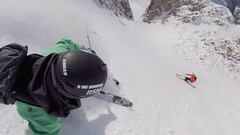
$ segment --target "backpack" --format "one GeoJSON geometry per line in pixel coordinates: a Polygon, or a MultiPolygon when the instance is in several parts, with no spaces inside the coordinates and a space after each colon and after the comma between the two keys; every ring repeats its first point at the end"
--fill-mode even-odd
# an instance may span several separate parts
{"type": "Polygon", "coordinates": [[[20,66],[21,66],[27,57],[27,53],[28,49],[27,46],[22,46],[18,44],[14,43],[7,45],[0,48],[0,103],[7,104],[13,104],[15,101],[14,97],[12,96],[15,92],[13,91],[13,87],[17,77],[20,66]]]}

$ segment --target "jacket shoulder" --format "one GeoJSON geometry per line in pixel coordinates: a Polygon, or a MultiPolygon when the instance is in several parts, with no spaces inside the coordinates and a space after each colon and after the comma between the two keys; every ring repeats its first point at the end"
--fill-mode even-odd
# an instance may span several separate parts
{"type": "Polygon", "coordinates": [[[86,51],[90,52],[91,50],[82,45],[75,43],[71,40],[69,39],[63,39],[59,41],[58,41],[55,46],[52,47],[41,53],[42,55],[46,56],[52,53],[59,53],[57,54],[69,51],[78,50],[86,51]]]}

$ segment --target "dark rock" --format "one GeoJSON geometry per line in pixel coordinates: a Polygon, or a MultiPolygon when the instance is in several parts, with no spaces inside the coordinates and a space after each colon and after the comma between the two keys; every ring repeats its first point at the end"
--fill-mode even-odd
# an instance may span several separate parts
{"type": "Polygon", "coordinates": [[[236,6],[234,14],[233,14],[235,21],[236,24],[240,25],[240,1],[238,1],[237,6],[236,6]]]}
{"type": "Polygon", "coordinates": [[[180,0],[151,0],[150,4],[147,9],[144,15],[144,17],[143,21],[146,22],[150,23],[153,20],[157,19],[158,17],[165,18],[180,6],[182,1],[180,0]]]}
{"type": "Polygon", "coordinates": [[[133,20],[133,14],[128,0],[99,0],[100,4],[105,8],[109,10],[115,14],[117,16],[121,16],[125,17],[130,20],[133,20]]]}
{"type": "Polygon", "coordinates": [[[169,17],[173,16],[179,21],[183,23],[190,23],[198,25],[199,24],[203,23],[212,24],[216,24],[220,26],[222,26],[228,24],[234,23],[234,21],[233,17],[231,13],[227,8],[213,3],[209,1],[203,0],[152,0],[150,4],[145,13],[143,21],[148,23],[153,22],[160,19],[164,22],[167,21],[169,17]]]}

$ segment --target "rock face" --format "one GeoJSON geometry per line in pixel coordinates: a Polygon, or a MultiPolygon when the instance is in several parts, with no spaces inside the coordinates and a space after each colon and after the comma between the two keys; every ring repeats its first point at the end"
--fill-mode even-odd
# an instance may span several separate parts
{"type": "MultiPolygon", "coordinates": [[[[206,37],[201,39],[201,40],[207,48],[208,46],[209,51],[212,51],[212,54],[223,56],[221,57],[224,58],[220,60],[222,61],[221,63],[227,67],[227,70],[238,73],[240,72],[240,55],[239,51],[240,49],[239,45],[240,41],[240,37],[235,35],[235,36],[230,37],[226,38],[227,37],[217,38],[216,39],[208,38],[206,37]]],[[[207,57],[201,57],[204,59],[208,59],[206,58],[211,56],[205,56],[207,57]]],[[[215,34],[211,34],[212,37],[215,34]]]]}
{"type": "Polygon", "coordinates": [[[133,14],[128,0],[99,0],[100,4],[105,8],[109,10],[115,14],[117,16],[121,16],[125,17],[130,20],[134,19],[133,18],[133,14]]]}
{"type": "Polygon", "coordinates": [[[235,23],[234,22],[234,19],[231,13],[227,8],[213,3],[209,1],[205,1],[201,0],[203,1],[191,1],[190,3],[186,4],[185,4],[175,12],[174,16],[176,16],[177,20],[179,20],[184,23],[188,23],[199,24],[203,23],[208,24],[215,24],[221,26],[222,26],[235,23]]]}
{"type": "Polygon", "coordinates": [[[221,26],[222,25],[228,24],[230,23],[234,23],[234,19],[231,13],[227,8],[213,3],[208,0],[152,0],[148,8],[145,13],[143,21],[148,23],[153,22],[157,19],[161,19],[166,22],[168,18],[172,16],[175,16],[177,20],[178,20],[184,23],[191,23],[196,24],[205,23],[209,24],[214,23],[221,26]]]}
{"type": "Polygon", "coordinates": [[[233,14],[238,0],[212,0],[213,3],[214,1],[214,3],[222,5],[228,8],[229,8],[229,9],[231,12],[233,14]]]}
{"type": "Polygon", "coordinates": [[[146,22],[150,23],[152,21],[159,18],[159,17],[164,18],[166,17],[179,7],[181,4],[182,0],[151,0],[150,4],[146,11],[144,15],[144,17],[143,21],[146,22]]]}
{"type": "Polygon", "coordinates": [[[239,0],[235,9],[234,15],[235,21],[236,24],[240,25],[240,2],[239,0]]]}

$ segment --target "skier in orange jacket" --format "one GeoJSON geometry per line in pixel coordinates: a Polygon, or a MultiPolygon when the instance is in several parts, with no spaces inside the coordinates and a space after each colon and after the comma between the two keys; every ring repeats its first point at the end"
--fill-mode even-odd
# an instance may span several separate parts
{"type": "Polygon", "coordinates": [[[185,81],[189,83],[193,83],[196,82],[197,78],[195,74],[193,73],[189,74],[185,74],[187,75],[184,80],[185,81]]]}

